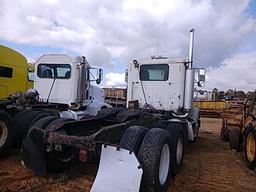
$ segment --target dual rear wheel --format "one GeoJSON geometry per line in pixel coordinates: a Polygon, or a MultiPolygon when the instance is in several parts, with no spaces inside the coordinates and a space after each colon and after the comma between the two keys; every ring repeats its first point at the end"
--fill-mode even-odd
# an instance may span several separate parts
{"type": "Polygon", "coordinates": [[[169,176],[174,175],[182,164],[183,160],[184,150],[184,136],[182,130],[176,127],[171,132],[167,129],[159,128],[154,128],[148,129],[144,127],[138,126],[133,126],[128,128],[121,139],[120,146],[130,151],[133,151],[142,167],[143,171],[142,182],[141,186],[142,190],[149,191],[164,191],[169,183],[169,176]]]}
{"type": "Polygon", "coordinates": [[[16,129],[16,133],[14,145],[18,148],[21,148],[23,139],[26,137],[29,131],[34,124],[35,123],[39,120],[45,117],[52,116],[47,112],[39,110],[29,109],[31,110],[24,110],[20,112],[14,117],[17,123],[16,129]]]}

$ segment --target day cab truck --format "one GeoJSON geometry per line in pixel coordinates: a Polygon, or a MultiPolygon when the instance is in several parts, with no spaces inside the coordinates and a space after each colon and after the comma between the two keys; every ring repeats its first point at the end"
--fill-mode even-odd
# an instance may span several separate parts
{"type": "MultiPolygon", "coordinates": [[[[103,90],[96,86],[93,82],[100,83],[102,78],[102,70],[100,69],[92,68],[84,56],[72,57],[62,54],[46,54],[38,58],[35,63],[34,89],[26,92],[20,92],[13,94],[6,99],[0,99],[0,155],[2,155],[11,147],[21,148],[22,140],[27,134],[31,126],[37,121],[45,117],[51,116],[51,121],[58,117],[78,120],[86,116],[96,115],[100,109],[111,107],[111,106],[104,102],[104,94],[103,90]]],[[[5,60],[3,67],[7,69],[0,74],[4,74],[6,78],[11,78],[4,81],[2,81],[8,83],[8,87],[3,85],[2,88],[11,92],[18,89],[11,89],[12,85],[27,83],[27,67],[25,67],[26,60],[20,55],[10,52],[13,56],[13,63],[6,63],[10,60],[5,60]],[[19,59],[24,62],[23,68],[15,65],[18,64],[19,59]]],[[[26,85],[23,85],[25,90],[26,85]]]]}
{"type": "Polygon", "coordinates": [[[11,94],[18,92],[18,91],[23,92],[33,87],[33,75],[34,69],[33,65],[28,63],[26,58],[21,54],[14,50],[10,48],[0,45],[0,99],[2,99],[6,98],[11,94]]]}
{"type": "MultiPolygon", "coordinates": [[[[45,66],[46,60],[40,58],[36,65],[36,72],[35,87],[47,105],[55,104],[53,108],[44,112],[55,111],[58,115],[53,113],[37,120],[32,123],[20,126],[29,131],[22,141],[22,164],[39,176],[46,176],[47,171],[62,171],[81,164],[94,161],[100,158],[98,172],[91,190],[93,192],[111,191],[116,192],[135,191],[164,191],[168,185],[169,177],[178,173],[183,163],[184,147],[187,143],[197,141],[200,124],[200,115],[198,109],[192,107],[194,85],[203,86],[205,77],[204,69],[193,69],[193,52],[194,30],[190,30],[190,48],[188,61],[181,59],[171,59],[160,57],[154,57],[150,59],[134,60],[129,64],[127,71],[127,108],[106,108],[99,110],[96,115],[91,116],[84,113],[80,117],[79,104],[91,103],[94,96],[90,97],[91,91],[89,84],[81,85],[84,89],[76,89],[75,81],[64,82],[65,78],[58,79],[54,78],[44,79],[41,75],[43,69],[52,65],[45,66]],[[72,89],[79,91],[83,90],[83,97],[72,89]],[[74,109],[67,109],[67,105],[74,106],[74,109]],[[78,98],[69,102],[71,98],[78,98]],[[88,95],[85,90],[89,90],[88,95]],[[64,105],[55,105],[61,103],[64,105]]],[[[65,68],[61,77],[65,77],[68,70],[65,64],[70,63],[69,59],[56,66],[65,68]]],[[[22,118],[25,123],[28,117],[35,116],[36,111],[30,111],[22,118]]],[[[89,110],[90,104],[81,109],[89,110]]]]}

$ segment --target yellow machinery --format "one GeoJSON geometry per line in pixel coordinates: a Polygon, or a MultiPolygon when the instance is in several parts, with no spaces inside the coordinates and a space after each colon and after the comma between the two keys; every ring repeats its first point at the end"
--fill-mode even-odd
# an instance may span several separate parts
{"type": "Polygon", "coordinates": [[[227,108],[227,102],[225,101],[194,101],[193,104],[194,107],[197,107],[201,109],[208,109],[212,110],[217,109],[223,109],[227,108]]]}
{"type": "Polygon", "coordinates": [[[2,99],[8,97],[9,95],[19,91],[25,91],[33,87],[33,76],[34,68],[32,64],[28,64],[27,59],[22,55],[16,51],[7,47],[0,45],[0,99],[2,99]]]}
{"type": "Polygon", "coordinates": [[[253,94],[244,101],[222,101],[218,102],[212,101],[202,101],[194,102],[193,105],[200,108],[201,116],[208,117],[217,117],[223,119],[223,123],[220,135],[220,139],[224,140],[229,142],[230,149],[235,149],[237,152],[243,150],[244,155],[246,164],[249,169],[256,170],[256,89],[253,94]]]}
{"type": "Polygon", "coordinates": [[[250,169],[255,170],[256,166],[256,89],[255,91],[252,99],[248,104],[248,110],[246,110],[246,117],[244,123],[242,135],[243,135],[244,153],[246,164],[250,169]]]}

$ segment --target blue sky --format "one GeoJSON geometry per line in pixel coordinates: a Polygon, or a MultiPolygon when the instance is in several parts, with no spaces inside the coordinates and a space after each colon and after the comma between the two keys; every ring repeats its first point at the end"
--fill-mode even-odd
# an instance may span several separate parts
{"type": "Polygon", "coordinates": [[[256,1],[251,1],[249,5],[248,11],[255,17],[256,17],[256,1]]]}
{"type": "MultiPolygon", "coordinates": [[[[241,53],[242,52],[244,53],[254,51],[256,50],[256,33],[254,33],[249,40],[248,39],[247,45],[243,46],[242,45],[240,49],[239,47],[237,53],[241,53]]],[[[255,0],[251,0],[253,1],[250,1],[248,9],[247,9],[250,15],[251,16],[256,19],[256,2],[255,0]]]]}
{"type": "Polygon", "coordinates": [[[39,56],[43,54],[51,52],[56,53],[63,52],[65,51],[61,48],[58,48],[50,46],[36,46],[32,44],[20,44],[13,42],[4,40],[0,40],[0,44],[1,44],[16,50],[23,54],[23,55],[27,56],[27,59],[32,61],[36,59],[39,56]]]}
{"type": "Polygon", "coordinates": [[[255,63],[253,58],[256,54],[256,1],[252,0],[175,0],[171,1],[167,0],[144,0],[140,1],[132,0],[121,0],[117,3],[110,0],[103,1],[93,0],[75,0],[71,2],[67,0],[40,0],[36,1],[30,0],[17,1],[16,5],[19,9],[12,9],[12,0],[1,0],[0,5],[0,44],[10,47],[22,53],[32,62],[41,55],[47,53],[66,53],[72,55],[86,55],[92,66],[104,68],[105,80],[102,85],[110,87],[115,86],[124,86],[124,71],[128,62],[136,58],[147,58],[159,52],[163,55],[175,58],[187,58],[188,46],[188,32],[191,27],[196,28],[195,39],[195,62],[197,67],[207,67],[207,80],[205,89],[211,90],[215,87],[224,90],[230,88],[248,90],[254,89],[256,83],[253,75],[255,63]],[[241,81],[233,81],[238,76],[247,76],[241,81]],[[248,71],[241,70],[248,67],[248,71]]]}
{"type": "MultiPolygon", "coordinates": [[[[76,52],[63,49],[63,48],[54,47],[49,45],[47,46],[36,46],[32,44],[18,44],[14,42],[4,40],[0,40],[0,44],[11,48],[21,53],[25,56],[26,56],[28,61],[32,63],[36,60],[36,58],[44,54],[49,53],[65,53],[71,55],[78,55],[76,52]]],[[[115,67],[113,68],[112,68],[101,66],[98,68],[103,68],[104,70],[103,74],[105,75],[110,73],[113,72],[123,73],[125,71],[126,67],[125,61],[120,57],[116,57],[118,58],[112,58],[112,63],[113,63],[115,67]]],[[[103,80],[103,83],[106,82],[105,77],[103,80]]],[[[81,54],[86,56],[86,53],[83,54],[81,54]]]]}

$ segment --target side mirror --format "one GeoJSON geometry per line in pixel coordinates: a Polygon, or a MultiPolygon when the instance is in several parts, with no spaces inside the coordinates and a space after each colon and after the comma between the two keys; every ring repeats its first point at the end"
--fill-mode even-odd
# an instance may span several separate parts
{"type": "Polygon", "coordinates": [[[201,69],[198,69],[197,84],[199,87],[203,87],[205,84],[205,78],[206,70],[204,68],[200,68],[201,69]]]}
{"type": "Polygon", "coordinates": [[[102,69],[98,69],[97,74],[96,83],[99,84],[100,84],[103,78],[102,79],[103,75],[103,70],[102,69]]]}

